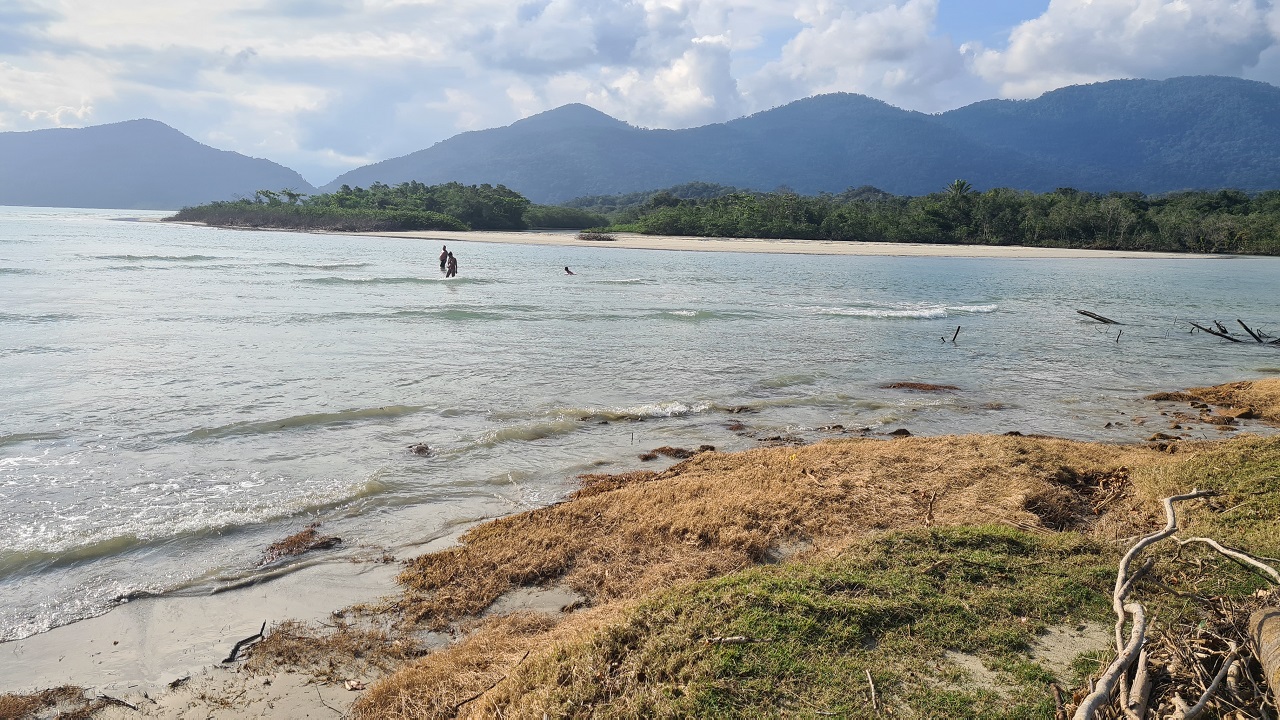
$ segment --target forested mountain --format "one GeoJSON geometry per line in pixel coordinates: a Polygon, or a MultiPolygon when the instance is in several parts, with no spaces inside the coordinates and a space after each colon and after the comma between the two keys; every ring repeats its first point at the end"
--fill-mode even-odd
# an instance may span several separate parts
{"type": "Polygon", "coordinates": [[[1055,167],[1074,168],[1084,177],[1075,187],[1088,190],[1162,192],[1185,189],[1235,188],[1251,190],[1280,189],[1280,89],[1264,83],[1225,77],[1182,77],[1163,81],[1123,80],[1057,89],[1031,101],[989,100],[939,115],[940,124],[993,147],[1016,151],[1055,167]]]}
{"type": "Polygon", "coordinates": [[[1084,190],[1157,192],[1181,189],[1230,187],[1256,189],[1280,187],[1280,90],[1264,83],[1221,77],[1188,77],[1162,81],[1115,81],[1065,88],[1028,101],[989,100],[935,116],[905,111],[865,96],[846,94],[817,96],[726,123],[682,130],[648,130],[632,127],[582,105],[563,106],[505,127],[461,134],[425,150],[350,171],[325,188],[409,181],[505,184],[537,202],[562,202],[579,196],[619,194],[700,181],[766,191],[784,185],[800,193],[833,192],[869,184],[897,194],[919,195],[935,191],[959,177],[979,188],[1002,187],[1039,191],[1071,186],[1084,190]]]}
{"type": "Polygon", "coordinates": [[[906,111],[862,95],[836,94],[813,97],[726,123],[681,130],[648,130],[635,128],[582,105],[569,105],[528,118],[508,127],[464,133],[425,150],[350,171],[323,188],[332,191],[343,185],[364,186],[377,182],[392,184],[413,180],[425,182],[499,183],[523,193],[535,202],[560,202],[586,195],[618,194],[699,181],[763,190],[786,186],[802,193],[842,190],[851,185],[874,184],[894,193],[926,193],[956,177],[968,178],[977,185],[1006,184],[1040,188],[1054,183],[1037,181],[1049,174],[1050,168],[1017,152],[973,141],[924,114],[906,111]]]}
{"type": "MultiPolygon", "coordinates": [[[[460,134],[422,151],[352,170],[325,186],[325,191],[415,181],[427,184],[502,185],[537,203],[560,203],[587,196],[613,196],[697,182],[761,191],[785,188],[802,194],[839,193],[851,187],[873,186],[898,195],[926,195],[962,178],[978,190],[1000,187],[1041,192],[1067,187],[1096,192],[1165,192],[1186,189],[1280,189],[1280,89],[1264,83],[1224,77],[1182,77],[1163,81],[1123,80],[1057,89],[1031,101],[988,100],[934,116],[903,110],[861,95],[833,94],[813,97],[724,123],[676,131],[636,128],[583,105],[567,105],[503,127],[460,134]]],[[[156,121],[140,120],[87,128],[0,133],[0,204],[133,208],[173,208],[252,195],[259,190],[315,191],[299,174],[275,163],[207,147],[156,121]]]]}
{"type": "Polygon", "coordinates": [[[124,209],[171,209],[239,195],[252,196],[256,190],[285,188],[309,193],[315,189],[296,172],[273,162],[211,148],[158,121],[137,120],[80,129],[57,129],[0,133],[0,205],[119,208],[124,209]]]}

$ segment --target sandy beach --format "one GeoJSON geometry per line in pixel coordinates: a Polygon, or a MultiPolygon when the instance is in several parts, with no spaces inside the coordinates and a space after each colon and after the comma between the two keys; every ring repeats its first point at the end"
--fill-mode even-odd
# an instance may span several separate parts
{"type": "Polygon", "coordinates": [[[657,236],[628,233],[609,234],[612,240],[582,240],[575,231],[415,231],[402,232],[354,233],[360,235],[455,241],[574,247],[604,247],[625,249],[816,255],[1041,259],[1161,259],[1220,258],[1229,256],[1199,254],[1031,247],[905,243],[880,243],[793,239],[754,239],[677,236],[657,236]]]}

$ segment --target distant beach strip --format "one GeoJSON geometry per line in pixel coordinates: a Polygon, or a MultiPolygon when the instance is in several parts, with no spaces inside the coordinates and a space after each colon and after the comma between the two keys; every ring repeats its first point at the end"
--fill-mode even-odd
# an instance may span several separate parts
{"type": "Polygon", "coordinates": [[[610,233],[607,240],[581,238],[574,232],[526,231],[409,231],[399,232],[348,233],[358,235],[453,241],[576,247],[602,247],[628,249],[781,254],[875,256],[1053,259],[1090,258],[1163,259],[1220,258],[1226,255],[1036,247],[810,240],[804,239],[755,239],[644,235],[631,233],[610,233]]]}

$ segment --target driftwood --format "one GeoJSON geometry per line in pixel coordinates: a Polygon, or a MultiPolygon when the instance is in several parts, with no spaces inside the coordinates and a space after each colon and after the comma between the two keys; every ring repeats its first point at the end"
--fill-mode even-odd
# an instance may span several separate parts
{"type": "Polygon", "coordinates": [[[1253,653],[1261,665],[1275,702],[1280,706],[1280,608],[1268,607],[1255,612],[1250,618],[1248,624],[1253,653]]]}
{"type": "Polygon", "coordinates": [[[1077,312],[1082,315],[1086,316],[1105,324],[1123,324],[1117,321],[1086,310],[1079,310],[1078,308],[1077,312]]]}
{"type": "MultiPolygon", "coordinates": [[[[1216,329],[1206,327],[1194,322],[1188,321],[1193,327],[1210,334],[1234,342],[1241,343],[1246,341],[1231,335],[1223,324],[1217,321],[1213,323],[1216,329]]],[[[1280,346],[1280,339],[1266,339],[1271,337],[1263,332],[1252,329],[1241,320],[1237,318],[1237,323],[1247,332],[1250,337],[1258,343],[1273,346],[1280,346]]]]}
{"type": "Polygon", "coordinates": [[[98,699],[109,704],[117,705],[136,711],[140,709],[137,705],[115,697],[103,694],[98,695],[98,699]]]}
{"type": "MultiPolygon", "coordinates": [[[[1178,526],[1174,503],[1216,495],[1214,491],[1194,491],[1162,499],[1166,520],[1165,527],[1139,539],[1122,558],[1118,566],[1112,601],[1117,618],[1115,633],[1117,656],[1096,682],[1090,681],[1090,692],[1082,699],[1073,716],[1074,720],[1091,720],[1097,717],[1112,717],[1112,702],[1118,700],[1119,712],[1128,720],[1141,720],[1148,715],[1152,683],[1145,646],[1147,622],[1143,605],[1128,599],[1138,580],[1150,570],[1155,561],[1149,557],[1131,574],[1130,567],[1137,556],[1152,544],[1171,537],[1181,546],[1196,543],[1207,545],[1219,554],[1265,575],[1275,583],[1280,584],[1280,572],[1246,553],[1228,548],[1211,539],[1199,537],[1184,540],[1176,537],[1178,526]],[[1126,642],[1124,628],[1131,621],[1132,626],[1126,642]]],[[[1172,707],[1172,720],[1194,720],[1204,714],[1225,683],[1230,694],[1241,673],[1240,650],[1236,642],[1227,640],[1228,647],[1218,671],[1192,705],[1175,689],[1165,696],[1172,707]]],[[[1262,664],[1269,686],[1280,701],[1280,608],[1268,608],[1253,615],[1249,620],[1250,636],[1254,654],[1262,664]]]]}
{"type": "Polygon", "coordinates": [[[1245,324],[1241,319],[1237,319],[1237,323],[1253,338],[1256,342],[1261,343],[1263,342],[1262,338],[1245,324]]]}
{"type": "Polygon", "coordinates": [[[221,662],[225,664],[233,662],[237,659],[239,653],[243,647],[256,641],[263,639],[267,622],[264,621],[259,632],[255,634],[236,642],[228,656],[221,662]]]}
{"type": "Polygon", "coordinates": [[[1228,334],[1227,333],[1205,327],[1194,322],[1189,322],[1192,326],[1200,330],[1210,334],[1230,341],[1239,343],[1243,341],[1228,334]]]}

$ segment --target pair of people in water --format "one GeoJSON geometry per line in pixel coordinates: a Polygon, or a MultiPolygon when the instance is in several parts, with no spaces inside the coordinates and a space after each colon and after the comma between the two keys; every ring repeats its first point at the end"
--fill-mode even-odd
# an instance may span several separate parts
{"type": "Polygon", "coordinates": [[[449,278],[457,275],[457,261],[452,252],[448,251],[446,246],[442,246],[442,251],[440,255],[440,269],[445,272],[445,277],[449,278]]]}

